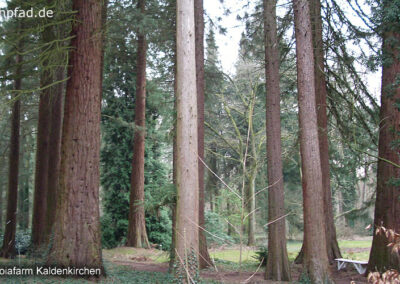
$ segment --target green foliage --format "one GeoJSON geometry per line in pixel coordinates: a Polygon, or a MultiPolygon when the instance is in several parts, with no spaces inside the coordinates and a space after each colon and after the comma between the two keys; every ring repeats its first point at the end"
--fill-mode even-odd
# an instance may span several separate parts
{"type": "MultiPolygon", "coordinates": [[[[26,254],[29,248],[31,241],[31,232],[27,230],[20,230],[16,232],[15,241],[15,243],[16,253],[22,255],[26,254]]],[[[0,242],[2,245],[3,241],[4,234],[1,234],[0,237],[0,242]]]]}
{"type": "MultiPolygon", "coordinates": [[[[110,3],[108,12],[109,22],[107,28],[108,39],[105,50],[103,92],[102,126],[101,170],[102,200],[103,214],[102,219],[103,245],[108,248],[123,244],[127,233],[129,208],[129,197],[131,177],[134,133],[136,128],[134,121],[136,71],[136,41],[135,34],[137,30],[134,23],[150,20],[140,17],[129,1],[110,3]]],[[[169,123],[168,114],[164,113],[166,107],[165,102],[169,97],[155,82],[147,81],[146,125],[145,158],[145,210],[155,212],[161,207],[169,204],[174,195],[169,186],[165,139],[167,138],[164,122],[169,123]]]]}
{"type": "Polygon", "coordinates": [[[234,243],[234,241],[232,237],[226,234],[227,228],[227,224],[225,220],[218,214],[210,211],[206,211],[205,214],[205,224],[206,230],[209,232],[206,232],[206,236],[208,245],[220,245],[230,243],[234,243]]]}
{"type": "Polygon", "coordinates": [[[258,248],[259,249],[255,252],[256,254],[257,255],[252,257],[256,259],[262,264],[260,265],[266,265],[268,257],[268,248],[266,246],[262,246],[258,248]]]}
{"type": "Polygon", "coordinates": [[[166,251],[170,250],[172,239],[172,222],[167,210],[165,209],[161,209],[158,216],[151,215],[146,217],[146,226],[148,233],[148,237],[150,242],[158,245],[158,248],[166,251]]]}

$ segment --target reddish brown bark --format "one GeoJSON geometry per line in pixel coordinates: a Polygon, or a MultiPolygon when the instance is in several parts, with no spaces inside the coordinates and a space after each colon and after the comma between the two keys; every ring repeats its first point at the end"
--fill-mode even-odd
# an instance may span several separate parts
{"type": "MultiPolygon", "coordinates": [[[[310,0],[310,15],[312,26],[313,36],[315,76],[316,99],[317,109],[317,118],[319,133],[319,143],[324,192],[326,236],[328,257],[330,263],[334,263],[334,259],[342,257],[336,235],[336,230],[333,216],[332,193],[330,185],[329,147],[328,136],[327,99],[327,95],[326,80],[324,71],[325,69],[323,49],[321,7],[320,0],[310,0]]],[[[301,263],[302,261],[304,251],[303,246],[295,261],[297,263],[301,263]]]]}
{"type": "MultiPolygon", "coordinates": [[[[141,33],[138,36],[138,48],[136,94],[135,107],[135,124],[136,128],[134,136],[133,155],[131,180],[130,201],[129,224],[127,242],[127,246],[150,248],[149,242],[147,236],[145,222],[145,217],[144,200],[145,196],[144,189],[144,165],[145,143],[145,130],[146,76],[146,51],[147,47],[146,42],[145,35],[141,33]]],[[[138,3],[138,8],[143,14],[145,11],[145,0],[140,0],[138,3]]]]}
{"type": "Polygon", "coordinates": [[[72,31],[73,38],[71,42],[72,50],[70,56],[68,76],[70,78],[67,84],[66,91],[62,137],[60,177],[56,216],[56,221],[54,225],[54,237],[47,261],[48,265],[100,268],[103,272],[99,215],[99,174],[100,130],[102,39],[101,33],[102,13],[102,0],[74,0],[72,9],[77,12],[72,31]]]}
{"type": "MultiPolygon", "coordinates": [[[[195,43],[194,4],[193,0],[177,0],[177,79],[176,83],[177,115],[177,131],[176,135],[177,143],[177,166],[176,170],[177,190],[176,227],[175,243],[176,247],[176,256],[175,260],[181,271],[185,271],[183,265],[189,265],[188,261],[194,258],[198,259],[199,242],[198,238],[199,234],[198,219],[199,207],[198,188],[199,184],[198,177],[198,148],[197,125],[197,101],[196,78],[195,43]]],[[[187,268],[189,273],[193,278],[197,269],[194,264],[187,268]]],[[[186,279],[188,283],[190,279],[186,279]]]]}
{"type": "Polygon", "coordinates": [[[325,73],[322,32],[321,4],[319,0],[311,0],[310,12],[313,34],[314,58],[315,81],[317,112],[317,118],[319,133],[319,143],[324,194],[326,231],[327,249],[328,256],[330,263],[334,263],[334,259],[342,257],[339,247],[336,235],[336,230],[333,215],[332,194],[330,184],[329,148],[328,137],[327,98],[327,93],[325,73]]]}
{"type": "MultiPolygon", "coordinates": [[[[195,22],[195,39],[196,71],[197,104],[198,126],[198,155],[201,160],[204,161],[204,19],[203,0],[194,0],[195,22]]],[[[204,208],[205,204],[204,179],[204,166],[200,159],[198,163],[199,185],[199,227],[200,225],[199,234],[199,265],[201,269],[211,266],[212,262],[208,252],[205,231],[200,228],[205,228],[205,223],[204,208]]]]}
{"type": "Polygon", "coordinates": [[[280,104],[280,97],[279,54],[276,21],[276,1],[264,0],[265,59],[266,89],[266,126],[267,140],[268,188],[268,222],[275,222],[268,226],[268,255],[266,271],[266,279],[278,281],[291,281],[290,269],[287,252],[286,243],[285,218],[275,221],[285,215],[283,173],[282,158],[281,135],[280,104]]]}
{"type": "Polygon", "coordinates": [[[318,131],[316,107],[314,61],[311,26],[309,8],[307,0],[294,0],[295,31],[296,39],[297,71],[299,111],[300,141],[302,168],[303,203],[304,219],[304,268],[313,283],[323,283],[330,282],[329,262],[326,247],[325,223],[324,212],[324,196],[318,136],[318,131]]]}
{"type": "MultiPolygon", "coordinates": [[[[46,234],[44,234],[46,226],[47,187],[48,186],[49,158],[49,142],[51,110],[50,98],[51,94],[51,88],[45,88],[40,95],[38,125],[37,144],[36,157],[35,180],[35,185],[33,201],[32,224],[32,244],[35,249],[39,248],[45,241],[46,234]]],[[[41,77],[41,87],[45,87],[52,83],[51,73],[49,69],[43,71],[41,77]]],[[[44,68],[48,68],[48,62],[44,62],[44,68]]]]}
{"type": "MultiPolygon", "coordinates": [[[[400,65],[398,44],[400,41],[400,33],[392,30],[383,33],[383,53],[386,59],[384,63],[382,71],[381,103],[378,154],[380,158],[378,161],[376,197],[374,222],[375,230],[377,226],[383,226],[387,229],[391,229],[400,234],[400,192],[398,184],[400,177],[400,170],[398,166],[400,162],[398,142],[400,138],[400,113],[398,105],[400,98],[400,87],[398,83],[398,77],[400,73],[400,65]],[[387,162],[388,160],[396,164],[396,165],[387,162]]],[[[374,234],[368,266],[368,271],[378,271],[382,272],[391,269],[395,269],[400,270],[400,251],[393,252],[392,247],[388,247],[388,240],[384,234],[374,234]]]]}
{"type": "MultiPolygon", "coordinates": [[[[55,220],[55,216],[57,200],[57,195],[59,183],[59,175],[61,155],[61,143],[62,125],[63,109],[62,111],[65,85],[64,83],[58,83],[56,86],[52,87],[52,94],[50,99],[51,103],[51,114],[50,118],[51,122],[48,153],[49,156],[48,161],[48,177],[47,175],[48,183],[47,201],[46,212],[46,221],[45,232],[43,232],[47,243],[50,239],[53,225],[55,220]]],[[[64,72],[65,74],[64,68],[59,68],[56,73],[55,78],[56,81],[62,81],[65,77],[64,72]]]]}
{"type": "MultiPolygon", "coordinates": [[[[5,224],[5,230],[2,247],[0,253],[0,257],[8,258],[12,258],[16,255],[15,246],[15,239],[17,216],[18,185],[19,165],[20,130],[20,100],[17,92],[13,97],[15,100],[13,104],[11,118],[11,131],[9,153],[9,168],[8,181],[7,204],[7,208],[5,224]]],[[[22,51],[21,45],[17,50],[16,61],[16,66],[14,86],[14,90],[21,90],[22,78],[21,79],[22,71],[22,55],[20,54],[22,51]]]]}

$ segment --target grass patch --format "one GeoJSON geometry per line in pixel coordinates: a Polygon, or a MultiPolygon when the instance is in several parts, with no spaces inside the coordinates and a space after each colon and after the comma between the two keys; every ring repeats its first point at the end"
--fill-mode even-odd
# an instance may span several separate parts
{"type": "Polygon", "coordinates": [[[103,249],[103,258],[110,261],[116,260],[133,261],[152,261],[158,263],[163,263],[169,261],[169,252],[164,251],[155,249],[141,249],[129,247],[119,247],[111,249],[103,249]]]}

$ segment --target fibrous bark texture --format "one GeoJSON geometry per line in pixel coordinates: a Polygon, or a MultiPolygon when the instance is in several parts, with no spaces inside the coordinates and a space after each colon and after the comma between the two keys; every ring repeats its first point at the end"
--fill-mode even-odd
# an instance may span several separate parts
{"type": "Polygon", "coordinates": [[[286,243],[285,218],[281,218],[285,215],[284,200],[284,190],[282,160],[281,137],[280,102],[280,88],[279,83],[280,79],[279,72],[279,56],[276,21],[276,1],[264,0],[264,17],[265,49],[266,99],[266,116],[268,183],[268,221],[272,223],[268,227],[268,255],[266,271],[266,279],[278,281],[291,281],[290,269],[287,252],[286,243]]]}
{"type": "MultiPolygon", "coordinates": [[[[398,184],[400,177],[400,168],[395,165],[400,165],[399,149],[398,142],[400,138],[400,111],[398,105],[400,98],[400,87],[398,82],[400,71],[400,53],[398,48],[400,40],[400,33],[397,31],[390,30],[383,33],[383,53],[385,59],[382,70],[381,103],[378,154],[380,159],[378,161],[376,198],[374,224],[376,229],[379,225],[392,230],[400,234],[400,192],[398,184]]],[[[400,251],[392,251],[392,247],[388,247],[389,242],[385,234],[374,234],[373,241],[368,266],[368,271],[378,271],[382,272],[391,269],[395,269],[400,270],[400,251]]],[[[384,1],[386,10],[390,1],[384,1]]]]}
{"type": "MultiPolygon", "coordinates": [[[[15,248],[15,239],[17,215],[18,186],[19,164],[20,131],[20,99],[17,92],[13,97],[15,100],[12,107],[11,120],[11,129],[9,157],[8,191],[7,194],[7,208],[5,224],[6,224],[2,248],[0,252],[0,257],[9,258],[14,257],[16,253],[15,248]]],[[[22,71],[22,63],[21,46],[20,46],[16,56],[16,66],[14,86],[14,91],[21,90],[22,77],[21,79],[22,71]]]]}
{"type": "MultiPolygon", "coordinates": [[[[127,246],[150,248],[146,231],[145,220],[144,197],[145,199],[144,188],[144,166],[145,144],[145,130],[146,76],[146,51],[147,47],[146,42],[145,35],[141,33],[138,36],[138,48],[136,93],[135,108],[135,122],[136,128],[134,136],[131,182],[130,201],[129,224],[127,242],[127,246]]],[[[140,0],[138,3],[138,8],[143,14],[145,11],[145,0],[140,0]]]]}
{"type": "MultiPolygon", "coordinates": [[[[38,249],[45,241],[46,237],[45,231],[46,225],[46,215],[47,199],[48,183],[49,161],[49,148],[51,109],[51,105],[50,101],[51,97],[51,88],[49,86],[52,82],[52,74],[50,69],[48,60],[44,60],[41,73],[40,82],[41,88],[44,88],[40,95],[38,125],[35,172],[35,184],[33,201],[32,224],[32,244],[34,249],[38,249]]],[[[47,27],[42,34],[42,39],[43,43],[49,43],[53,38],[51,27],[47,27]]]]}
{"type": "MultiPolygon", "coordinates": [[[[198,156],[197,117],[196,65],[195,58],[195,44],[194,5],[193,0],[177,0],[177,79],[176,83],[177,123],[177,131],[176,135],[177,143],[177,163],[176,174],[177,194],[176,223],[175,240],[176,252],[175,261],[180,268],[183,265],[188,265],[188,271],[187,278],[194,276],[197,269],[194,264],[189,267],[189,260],[198,259],[199,239],[198,237],[199,233],[199,205],[198,156]]],[[[181,271],[187,271],[184,269],[178,269],[181,271]]]]}
{"type": "Polygon", "coordinates": [[[319,147],[315,92],[314,58],[313,52],[312,36],[308,0],[294,0],[295,31],[296,39],[297,71],[299,111],[300,141],[300,145],[302,168],[303,203],[304,219],[304,268],[313,283],[325,283],[330,281],[329,265],[326,247],[325,223],[324,212],[324,197],[319,147]]]}
{"type": "Polygon", "coordinates": [[[324,193],[326,235],[328,256],[330,263],[334,263],[334,259],[342,257],[339,249],[333,215],[332,194],[330,184],[329,148],[328,139],[327,95],[326,80],[324,70],[324,58],[323,47],[322,30],[321,5],[320,0],[311,0],[310,11],[313,35],[314,57],[315,84],[317,113],[317,120],[319,133],[319,142],[321,165],[322,177],[324,193]]]}
{"type": "Polygon", "coordinates": [[[51,114],[50,116],[51,120],[48,155],[49,155],[48,164],[47,204],[46,209],[46,220],[45,233],[46,243],[50,240],[53,225],[55,220],[55,216],[57,201],[57,197],[59,182],[59,175],[61,155],[61,142],[62,126],[64,90],[65,84],[61,82],[65,77],[65,72],[64,67],[60,67],[56,72],[55,76],[55,80],[59,82],[58,84],[52,87],[52,94],[50,99],[51,107],[51,114]]]}
{"type": "Polygon", "coordinates": [[[103,268],[102,259],[99,215],[99,178],[100,128],[102,39],[101,35],[102,17],[102,0],[74,0],[72,9],[77,12],[72,32],[73,38],[71,42],[72,49],[70,57],[68,77],[71,79],[67,82],[63,122],[59,189],[55,223],[54,228],[54,237],[47,261],[48,264],[63,267],[67,266],[103,268]]]}
{"type": "Polygon", "coordinates": [[[198,163],[199,187],[199,227],[200,225],[199,234],[199,264],[200,268],[205,268],[211,265],[212,262],[207,249],[206,233],[203,229],[205,228],[205,218],[204,207],[205,203],[204,172],[204,167],[203,163],[204,159],[204,19],[203,0],[194,0],[195,20],[195,44],[196,66],[197,99],[198,125],[198,155],[200,159],[198,163]]]}

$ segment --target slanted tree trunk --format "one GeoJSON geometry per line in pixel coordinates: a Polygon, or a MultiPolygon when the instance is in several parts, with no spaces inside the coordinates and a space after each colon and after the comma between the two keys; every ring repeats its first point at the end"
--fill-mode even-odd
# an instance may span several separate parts
{"type": "MultiPolygon", "coordinates": [[[[57,196],[59,184],[59,175],[61,155],[61,139],[62,131],[63,109],[62,111],[65,85],[64,83],[59,83],[52,87],[51,106],[51,122],[49,144],[48,154],[49,158],[48,162],[49,166],[48,177],[48,188],[47,197],[46,216],[45,239],[46,243],[50,240],[53,226],[55,220],[55,216],[57,201],[57,196]]],[[[62,81],[65,77],[65,71],[63,67],[61,67],[56,71],[55,78],[56,81],[62,81]]]]}
{"type": "MultiPolygon", "coordinates": [[[[138,129],[135,129],[133,151],[130,199],[129,224],[127,242],[127,246],[150,248],[145,226],[144,193],[144,165],[145,143],[145,120],[146,84],[146,52],[147,46],[145,36],[143,33],[139,33],[138,38],[138,51],[136,92],[135,109],[135,125],[138,129]]],[[[138,3],[138,8],[143,15],[145,11],[145,0],[140,0],[138,3]]]]}
{"type": "Polygon", "coordinates": [[[308,0],[293,0],[294,8],[297,63],[299,113],[300,139],[300,144],[302,167],[303,202],[304,220],[304,269],[311,279],[312,283],[323,283],[330,282],[329,262],[326,247],[325,223],[324,212],[324,196],[320,156],[319,150],[317,116],[316,109],[314,62],[311,26],[310,19],[308,0]]]}
{"type": "MultiPolygon", "coordinates": [[[[11,120],[11,130],[9,154],[9,168],[8,181],[7,204],[7,208],[5,225],[5,229],[2,248],[0,252],[0,257],[8,258],[12,258],[16,255],[15,246],[15,237],[16,231],[17,211],[18,189],[19,161],[20,133],[20,99],[17,92],[13,97],[15,100],[12,107],[11,120]]],[[[22,57],[21,53],[22,51],[21,43],[19,43],[19,48],[17,48],[15,77],[14,86],[14,90],[21,90],[22,77],[22,57]]]]}
{"type": "Polygon", "coordinates": [[[211,266],[212,262],[208,252],[205,231],[201,228],[205,228],[205,218],[204,213],[205,199],[204,176],[204,167],[203,163],[204,159],[204,19],[203,0],[194,0],[195,22],[195,44],[196,66],[197,99],[198,125],[198,154],[200,159],[198,163],[199,187],[199,227],[200,225],[199,234],[199,265],[201,269],[211,266]]]}
{"type": "Polygon", "coordinates": [[[102,22],[102,0],[74,0],[72,10],[77,11],[76,18],[72,31],[73,38],[71,42],[72,50],[70,56],[68,77],[70,78],[67,84],[66,91],[62,137],[60,177],[56,216],[56,220],[54,224],[54,237],[48,257],[47,264],[61,267],[74,266],[99,268],[104,271],[102,262],[99,209],[100,116],[101,100],[102,38],[101,34],[102,22]]]}
{"type": "Polygon", "coordinates": [[[189,283],[190,279],[194,277],[198,268],[196,264],[198,260],[199,240],[199,203],[198,150],[197,123],[197,101],[196,78],[195,43],[194,4],[193,0],[177,0],[177,80],[176,84],[177,114],[177,131],[176,135],[177,143],[177,173],[177,197],[176,220],[176,231],[175,240],[176,252],[175,261],[178,267],[177,272],[184,272],[185,282],[189,283]],[[186,269],[182,266],[185,265],[186,269]]]}
{"type": "Polygon", "coordinates": [[[266,122],[267,144],[267,151],[268,196],[268,222],[273,222],[268,227],[268,255],[265,279],[277,281],[291,281],[290,269],[286,245],[285,218],[279,219],[285,214],[284,199],[283,169],[282,162],[281,135],[280,104],[280,97],[279,54],[276,21],[276,1],[264,0],[265,59],[266,89],[266,122]]]}
{"type": "MultiPolygon", "coordinates": [[[[387,19],[383,23],[383,55],[385,59],[383,62],[382,77],[379,137],[378,154],[380,159],[378,161],[376,198],[374,223],[376,231],[378,226],[382,226],[388,229],[394,230],[396,233],[400,233],[400,192],[398,184],[400,177],[400,168],[395,165],[400,165],[399,149],[398,142],[400,138],[400,110],[398,104],[400,97],[400,88],[398,82],[400,71],[400,53],[398,48],[400,41],[400,32],[390,26],[398,23],[387,21],[390,17],[388,10],[394,15],[397,15],[399,11],[393,10],[397,7],[388,0],[383,1],[383,2],[383,12],[387,19]]],[[[393,251],[392,247],[388,247],[389,241],[384,233],[379,234],[374,234],[367,271],[378,271],[382,272],[391,269],[395,269],[400,270],[400,255],[399,251],[393,251]]]]}

